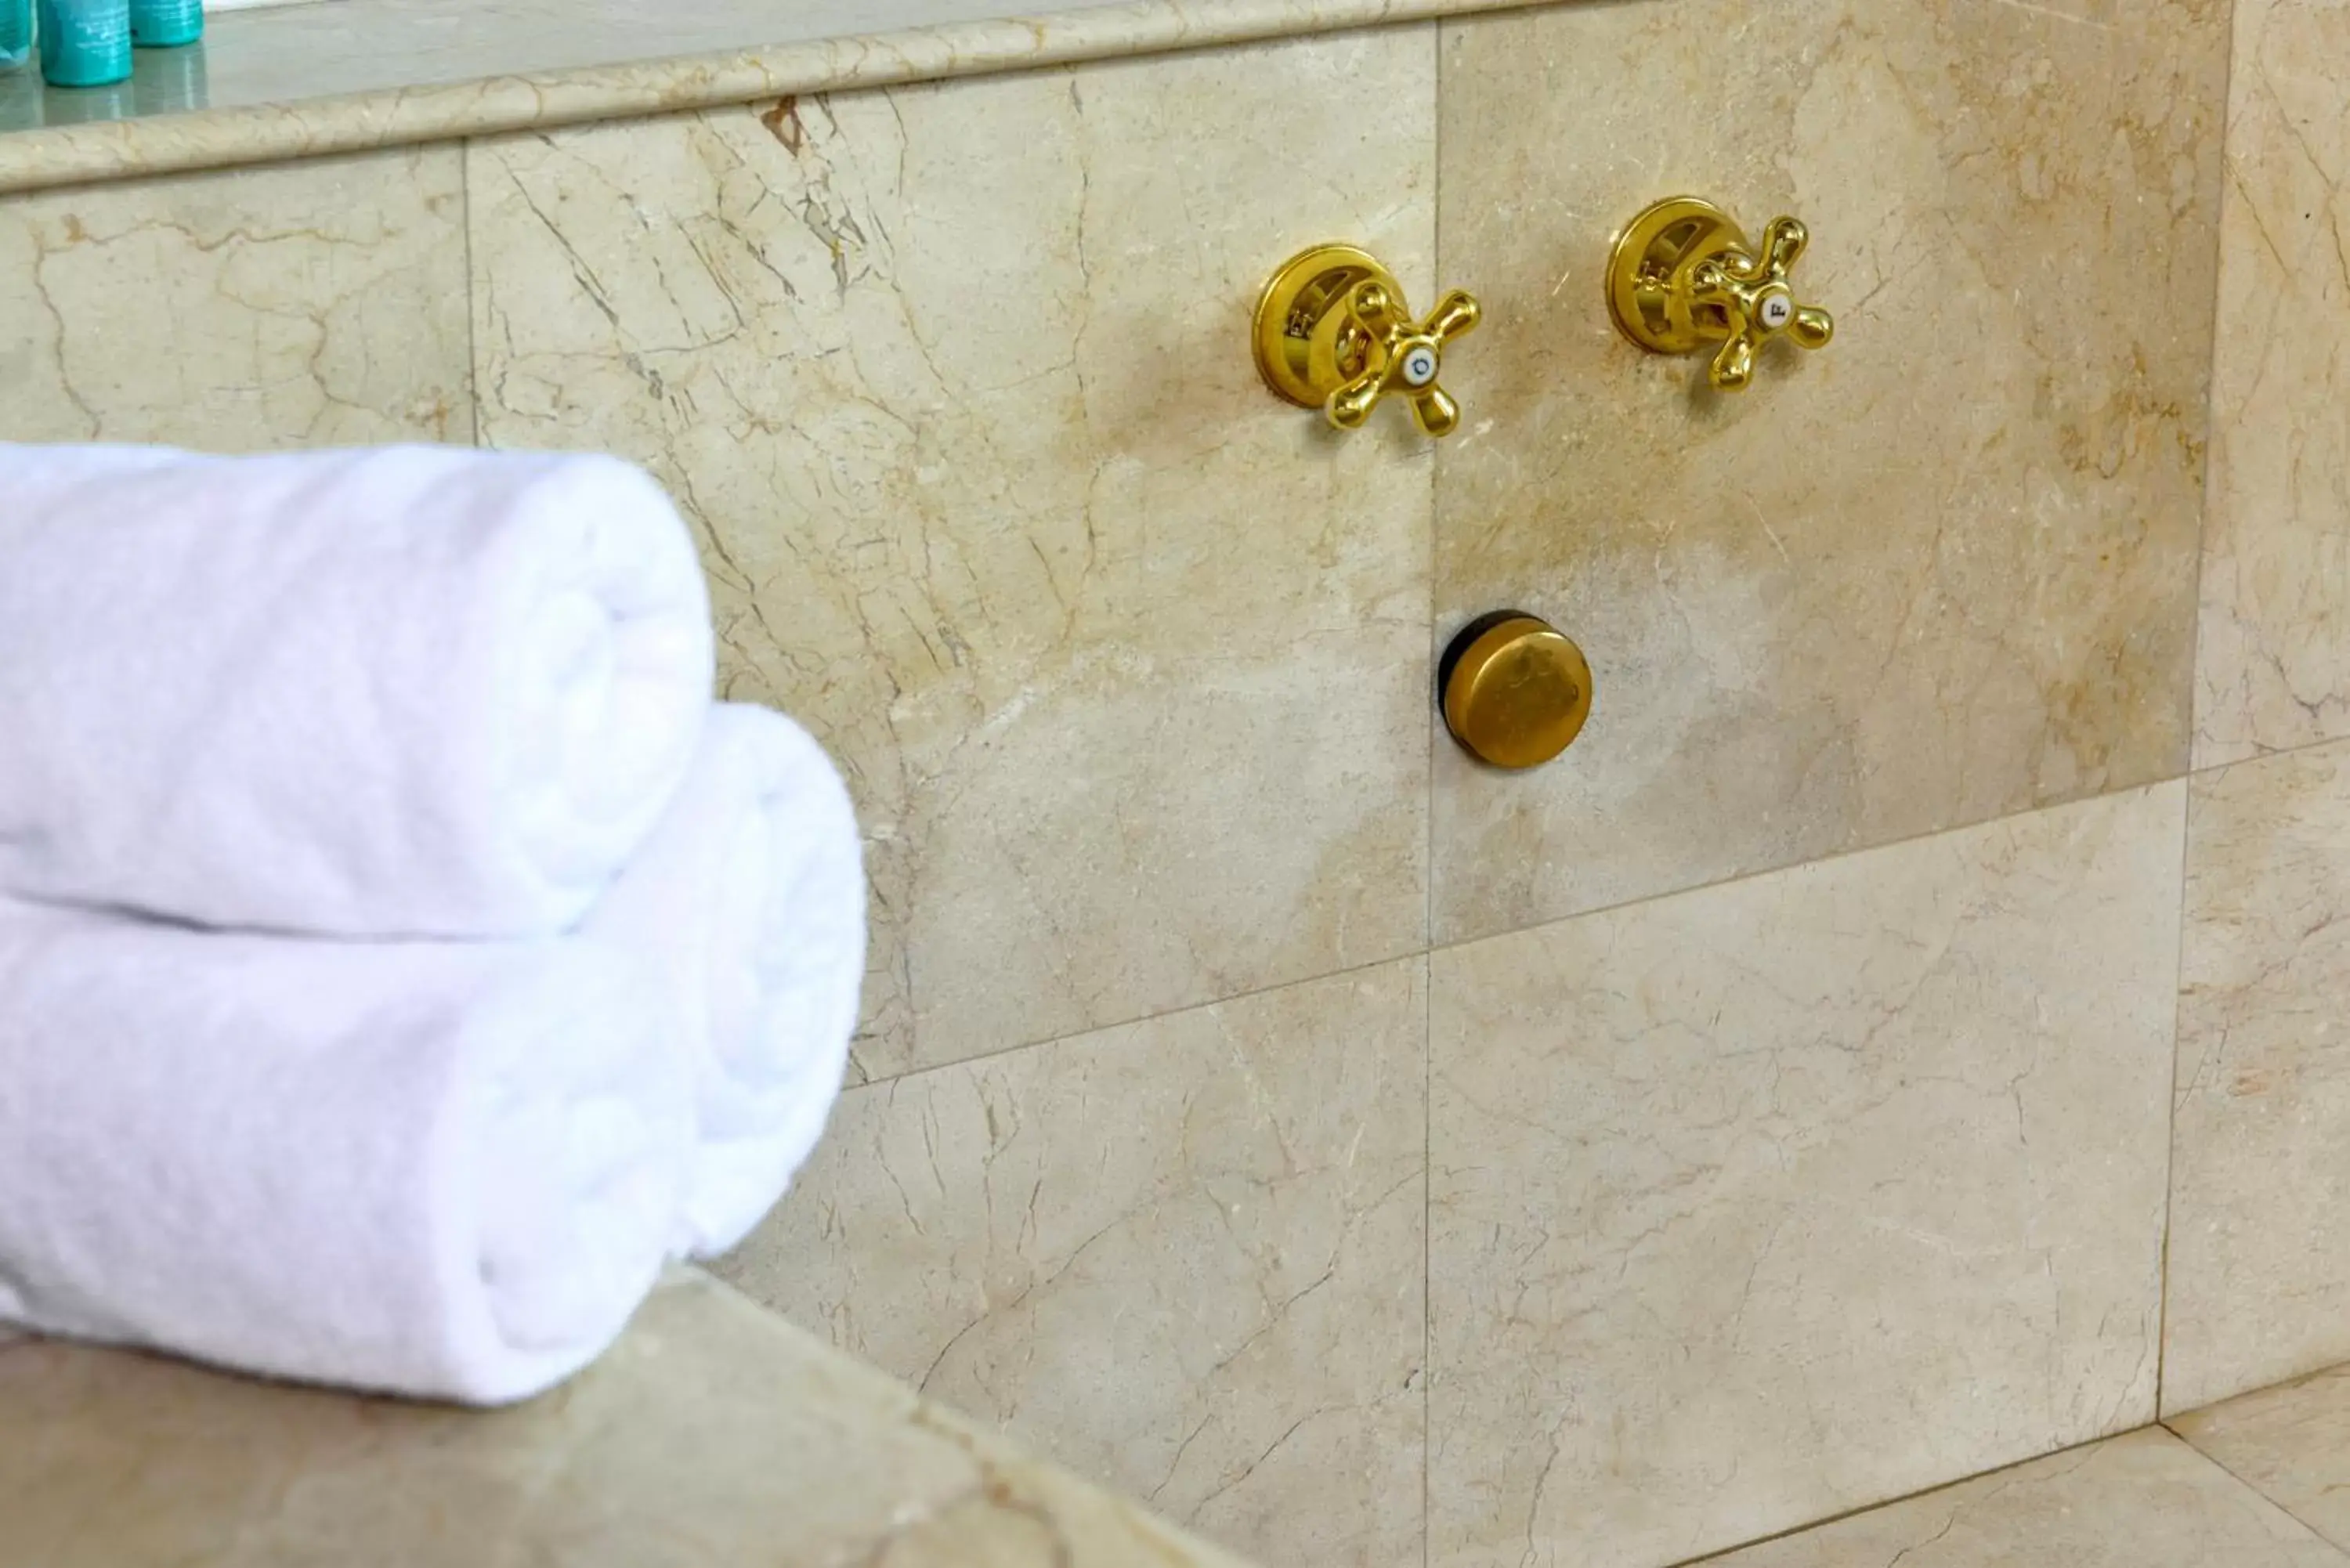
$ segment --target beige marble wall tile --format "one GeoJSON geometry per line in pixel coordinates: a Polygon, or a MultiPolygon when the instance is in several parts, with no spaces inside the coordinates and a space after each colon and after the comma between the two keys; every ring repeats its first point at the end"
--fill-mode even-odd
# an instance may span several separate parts
{"type": "Polygon", "coordinates": [[[1430,1562],[1444,1568],[1558,1562],[1650,1568],[2146,1421],[2153,1415],[2184,785],[2172,783],[1440,951],[1431,957],[1430,1562]]]}
{"type": "Polygon", "coordinates": [[[2262,1390],[2168,1419],[2168,1427],[2208,1457],[2339,1547],[2350,1550],[2350,1366],[2336,1366],[2304,1379],[2262,1390]]]}
{"type": "Polygon", "coordinates": [[[1100,1494],[819,1345],[710,1281],[687,1279],[658,1291],[618,1346],[565,1389],[507,1411],[468,1411],[279,1386],[120,1352],[33,1341],[0,1360],[0,1562],[51,1568],[114,1568],[166,1562],[185,1568],[409,1568],[559,1563],[574,1568],[741,1568],[744,1563],[858,1564],[885,1568],[1229,1568],[1229,1560],[1120,1501],[1100,1494]]]}
{"type": "Polygon", "coordinates": [[[707,530],[730,695],[769,701],[809,720],[846,762],[871,836],[878,924],[864,1075],[953,1060],[1411,951],[1424,940],[1429,447],[1401,421],[1340,441],[1256,384],[1244,327],[1262,275],[1306,242],[1351,234],[1424,281],[1432,250],[1433,33],[1411,27],[476,144],[470,156],[485,438],[494,443],[611,447],[650,462],[707,530]]]}
{"type": "Polygon", "coordinates": [[[2051,1457],[1786,1538],[1710,1560],[1715,1568],[2341,1568],[2345,1559],[2311,1532],[2168,1433],[2154,1428],[2051,1457]]]}
{"type": "Polygon", "coordinates": [[[2164,1407],[2182,1411],[2350,1357],[2350,742],[2238,764],[2193,780],[2179,1014],[2164,1407]]]}
{"type": "Polygon", "coordinates": [[[971,1416],[1005,1425],[1066,1464],[1224,1543],[1270,1563],[1415,1568],[1421,1562],[1425,961],[1410,960],[850,1091],[817,1158],[781,1210],[721,1271],[750,1293],[971,1416]]]}
{"type": "Polygon", "coordinates": [[[0,199],[0,440],[161,441],[228,451],[406,441],[469,441],[473,438],[461,155],[450,147],[0,199]]]}
{"type": "Polygon", "coordinates": [[[1688,0],[1673,5],[1566,5],[1447,26],[1441,63],[1442,273],[1483,293],[1489,323],[1447,369],[1470,421],[1439,457],[1438,633],[1505,604],[1542,612],[1583,643],[1596,675],[1596,711],[1573,753],[1530,777],[1481,772],[1444,744],[1435,768],[1435,932],[1451,940],[2179,774],[2187,762],[2194,578],[2210,336],[2227,6],[2219,0],[2097,0],[2051,5],[1964,0],[1688,0]],[[1837,315],[1837,341],[1815,357],[1776,345],[1742,399],[1700,393],[1703,360],[1647,356],[1617,335],[1601,299],[1611,234],[1651,200],[1686,192],[1722,200],[1752,226],[1791,211],[1812,225],[1801,290],[1837,315]]]}
{"type": "Polygon", "coordinates": [[[2203,767],[2350,733],[2350,425],[2341,411],[2350,400],[2350,118],[2344,114],[2342,84],[2350,79],[2350,4],[2343,0],[2237,0],[2213,401],[2212,479],[2205,536],[2196,721],[2196,762],[2203,767]]]}

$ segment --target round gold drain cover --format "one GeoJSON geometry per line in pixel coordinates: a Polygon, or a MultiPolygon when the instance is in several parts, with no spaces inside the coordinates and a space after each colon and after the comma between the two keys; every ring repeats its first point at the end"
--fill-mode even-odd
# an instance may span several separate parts
{"type": "Polygon", "coordinates": [[[1589,714],[1593,684],[1586,657],[1573,641],[1539,618],[1516,611],[1498,611],[1478,618],[1455,637],[1440,667],[1441,706],[1449,732],[1465,750],[1489,764],[1508,769],[1530,768],[1555,758],[1575,739],[1589,714]]]}

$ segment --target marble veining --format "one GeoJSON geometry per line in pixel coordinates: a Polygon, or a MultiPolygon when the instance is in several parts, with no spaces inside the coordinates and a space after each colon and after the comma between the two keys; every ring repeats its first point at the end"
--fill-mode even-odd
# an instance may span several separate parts
{"type": "Polygon", "coordinates": [[[952,1568],[1232,1568],[1232,1560],[1121,1501],[1098,1492],[815,1341],[707,1279],[684,1272],[655,1293],[619,1346],[569,1386],[524,1406],[486,1414],[278,1386],[125,1353],[27,1340],[0,1352],[0,1560],[47,1568],[108,1568],[166,1562],[186,1568],[285,1568],[331,1562],[348,1568],[560,1563],[578,1568],[737,1568],[745,1563],[952,1568]]]}
{"type": "Polygon", "coordinates": [[[2350,734],[2350,423],[2342,413],[2350,403],[2350,119],[2343,111],[2343,84],[2350,78],[2350,0],[2237,0],[2213,401],[2212,475],[2204,547],[2196,722],[2196,763],[2202,768],[2350,734]]]}
{"type": "Polygon", "coordinates": [[[2173,783],[1439,951],[1430,958],[1430,1563],[1446,1568],[1586,1562],[1652,1568],[2144,1422],[2154,1415],[2184,784],[2173,783]]]}
{"type": "Polygon", "coordinates": [[[1596,708],[1573,752],[1536,774],[1496,775],[1439,745],[1434,777],[1434,934],[1451,941],[2182,774],[2185,769],[2228,34],[2222,0],[2106,0],[2086,6],[1990,5],[1979,0],[1689,0],[1674,5],[1562,5],[1447,25],[1440,64],[1440,272],[1482,291],[1489,319],[1446,370],[1470,423],[1439,455],[1436,579],[1439,636],[1497,605],[1534,610],[1581,642],[1595,670],[1596,708]],[[1837,316],[1837,339],[1816,355],[1776,344],[1742,398],[1701,390],[1702,360],[1648,356],[1617,335],[1601,301],[1612,231],[1655,198],[1687,192],[1721,201],[1752,227],[1790,212],[1811,225],[1797,288],[1837,316]]]}
{"type": "Polygon", "coordinates": [[[1345,234],[1375,246],[1416,284],[1431,272],[1434,56],[1424,26],[727,110],[468,145],[482,437],[492,445],[608,449],[649,463],[702,528],[716,604],[726,695],[770,702],[807,721],[847,769],[867,830],[874,894],[873,972],[857,1070],[868,1078],[1060,1036],[1410,952],[1425,945],[1429,443],[1394,419],[1346,441],[1267,396],[1244,349],[1243,323],[1264,271],[1309,242],[1345,234]]]}
{"type": "Polygon", "coordinates": [[[226,452],[409,441],[468,442],[473,438],[462,160],[454,148],[408,150],[255,171],[144,182],[0,200],[0,440],[157,441],[226,452]]]}
{"type": "Polygon", "coordinates": [[[206,109],[84,123],[51,123],[65,111],[89,114],[86,98],[38,93],[28,78],[0,78],[0,192],[349,151],[818,93],[1273,39],[1538,3],[1534,0],[1138,0],[1013,11],[1001,0],[692,0],[656,6],[608,0],[341,0],[332,6],[295,6],[216,19],[204,56],[206,109]]]}
{"type": "Polygon", "coordinates": [[[1272,1563],[1399,1568],[1421,1562],[1425,961],[1411,959],[1140,1023],[850,1090],[818,1156],[774,1218],[720,1269],[743,1290],[940,1400],[1013,1430],[1053,1458],[1209,1537],[1272,1563]]]}
{"type": "Polygon", "coordinates": [[[2349,1358],[2350,1355],[2350,742],[2237,763],[2192,780],[2176,1085],[2164,1403],[2167,1410],[2187,1409],[2349,1358]]]}

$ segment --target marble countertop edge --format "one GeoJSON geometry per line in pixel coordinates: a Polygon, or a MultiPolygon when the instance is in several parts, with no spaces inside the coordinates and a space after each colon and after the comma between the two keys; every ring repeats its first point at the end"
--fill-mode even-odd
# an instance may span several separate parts
{"type": "Polygon", "coordinates": [[[1098,1489],[837,1349],[698,1270],[678,1268],[653,1292],[617,1345],[559,1389],[493,1411],[372,1397],[233,1376],[143,1353],[34,1338],[0,1343],[0,1560],[15,1563],[172,1563],[204,1568],[349,1561],[357,1530],[368,1562],[463,1565],[560,1562],[575,1568],[622,1568],[651,1554],[678,1564],[885,1563],[904,1568],[1241,1568],[1241,1561],[1126,1499],[1098,1489]]]}
{"type": "Polygon", "coordinates": [[[282,161],[670,113],[793,96],[991,74],[1522,8],[1545,0],[1131,0],[1031,16],[962,21],[634,62],[488,76],[466,80],[17,130],[0,135],[0,195],[152,175],[282,161]]]}

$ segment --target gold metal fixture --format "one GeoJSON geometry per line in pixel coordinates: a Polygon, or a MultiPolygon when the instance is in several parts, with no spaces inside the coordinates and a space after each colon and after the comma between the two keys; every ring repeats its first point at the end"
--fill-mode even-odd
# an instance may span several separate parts
{"type": "Polygon", "coordinates": [[[1764,341],[1783,334],[1808,350],[1823,348],[1833,338],[1834,320],[1824,309],[1797,304],[1787,275],[1808,244],[1806,227],[1794,217],[1777,217],[1766,227],[1759,254],[1730,214],[1710,201],[1678,196],[1655,203],[1634,219],[1616,238],[1607,275],[1608,305],[1618,329],[1644,348],[1661,354],[1688,354],[1719,342],[1709,376],[1714,388],[1729,392],[1743,390],[1752,381],[1757,354],[1764,341]]]}
{"type": "Polygon", "coordinates": [[[1425,322],[1412,322],[1398,279],[1367,252],[1347,244],[1323,244],[1307,249],[1284,265],[1267,283],[1256,309],[1253,337],[1256,362],[1265,382],[1276,394],[1299,406],[1323,408],[1331,425],[1342,431],[1360,428],[1384,396],[1393,390],[1408,398],[1419,428],[1431,437],[1442,437],[1459,427],[1460,406],[1438,383],[1444,344],[1473,328],[1481,317],[1480,304],[1464,290],[1448,293],[1425,322]]]}
{"type": "Polygon", "coordinates": [[[1498,768],[1524,770],[1545,763],[1567,749],[1581,731],[1590,712],[1593,687],[1588,665],[1578,646],[1543,620],[1517,610],[1490,612],[1467,625],[1452,640],[1440,664],[1439,685],[1443,715],[1450,733],[1469,753],[1498,768]]]}

